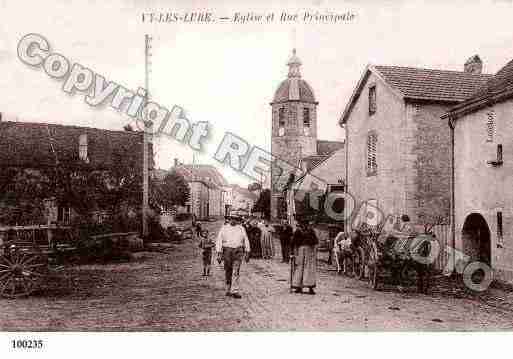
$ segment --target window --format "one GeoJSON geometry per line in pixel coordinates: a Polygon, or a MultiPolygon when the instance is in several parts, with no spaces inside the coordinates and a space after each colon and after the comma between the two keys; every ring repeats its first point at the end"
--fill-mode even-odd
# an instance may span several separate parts
{"type": "Polygon", "coordinates": [[[492,109],[491,111],[487,113],[487,120],[486,124],[487,136],[487,142],[493,142],[495,131],[495,113],[492,109]]]}
{"type": "Polygon", "coordinates": [[[279,109],[278,120],[278,135],[280,136],[284,136],[285,132],[285,107],[284,109],[283,107],[279,109]]]}
{"type": "Polygon", "coordinates": [[[88,157],[88,143],[87,134],[81,134],[79,138],[79,159],[85,162],[89,162],[88,157]]]}
{"type": "Polygon", "coordinates": [[[377,134],[373,133],[369,133],[368,135],[367,142],[367,175],[369,176],[378,174],[377,173],[377,134]]]}
{"type": "Polygon", "coordinates": [[[375,114],[377,109],[376,98],[376,87],[377,86],[373,85],[369,87],[369,115],[375,114]]]}
{"type": "Polygon", "coordinates": [[[311,124],[310,117],[310,109],[308,108],[303,108],[303,124],[304,134],[307,136],[311,135],[310,134],[310,128],[311,124]]]}
{"type": "Polygon", "coordinates": [[[59,206],[58,208],[58,212],[57,221],[64,224],[68,224],[70,223],[71,215],[71,209],[68,207],[63,207],[59,206]]]}
{"type": "Polygon", "coordinates": [[[498,212],[497,213],[497,236],[499,240],[502,240],[503,234],[503,219],[502,212],[500,211],[498,212]]]}

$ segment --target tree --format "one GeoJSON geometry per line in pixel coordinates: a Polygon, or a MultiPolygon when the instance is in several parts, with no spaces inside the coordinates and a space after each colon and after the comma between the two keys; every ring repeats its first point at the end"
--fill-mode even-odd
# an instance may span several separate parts
{"type": "Polygon", "coordinates": [[[254,205],[252,211],[255,212],[259,212],[263,213],[264,218],[270,219],[271,205],[271,193],[270,189],[264,189],[260,194],[260,195],[257,201],[254,205]]]}
{"type": "Polygon", "coordinates": [[[190,190],[188,185],[182,175],[175,171],[173,171],[166,175],[161,183],[155,184],[153,187],[152,196],[152,201],[153,205],[163,209],[170,208],[178,205],[183,207],[189,199],[190,195],[190,190]]]}

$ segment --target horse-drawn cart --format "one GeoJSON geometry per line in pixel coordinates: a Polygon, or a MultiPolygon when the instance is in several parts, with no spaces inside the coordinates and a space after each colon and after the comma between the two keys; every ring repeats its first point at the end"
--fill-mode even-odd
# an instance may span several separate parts
{"type": "Polygon", "coordinates": [[[53,225],[33,226],[0,227],[0,297],[9,298],[17,298],[30,295],[41,286],[54,271],[59,269],[63,261],[75,248],[75,240],[70,227],[65,227],[53,225]]]}
{"type": "Polygon", "coordinates": [[[345,273],[352,272],[357,279],[366,280],[373,289],[377,290],[386,282],[408,286],[416,284],[419,292],[423,293],[427,292],[434,259],[432,256],[434,247],[439,245],[435,236],[430,233],[413,233],[401,232],[383,233],[380,229],[367,228],[353,231],[350,235],[351,245],[343,256],[345,273]]]}

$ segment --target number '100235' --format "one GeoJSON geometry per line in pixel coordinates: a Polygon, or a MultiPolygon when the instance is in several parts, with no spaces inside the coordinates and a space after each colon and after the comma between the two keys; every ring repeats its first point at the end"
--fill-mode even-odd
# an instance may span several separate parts
{"type": "Polygon", "coordinates": [[[12,348],[15,349],[42,349],[43,347],[43,340],[11,340],[12,348]]]}

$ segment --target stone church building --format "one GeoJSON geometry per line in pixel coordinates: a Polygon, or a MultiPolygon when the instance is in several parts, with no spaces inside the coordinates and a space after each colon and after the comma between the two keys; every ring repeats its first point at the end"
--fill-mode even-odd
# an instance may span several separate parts
{"type": "MultiPolygon", "coordinates": [[[[270,104],[272,108],[272,136],[271,151],[274,156],[298,169],[296,175],[301,173],[302,163],[322,160],[344,145],[340,141],[322,141],[317,139],[317,108],[318,102],[315,97],[313,89],[301,76],[300,70],[301,62],[294,49],[292,55],[287,64],[289,68],[288,76],[278,87],[270,104]]],[[[283,218],[287,215],[283,189],[288,179],[278,170],[273,168],[271,172],[272,193],[271,198],[271,219],[283,218]]]]}

